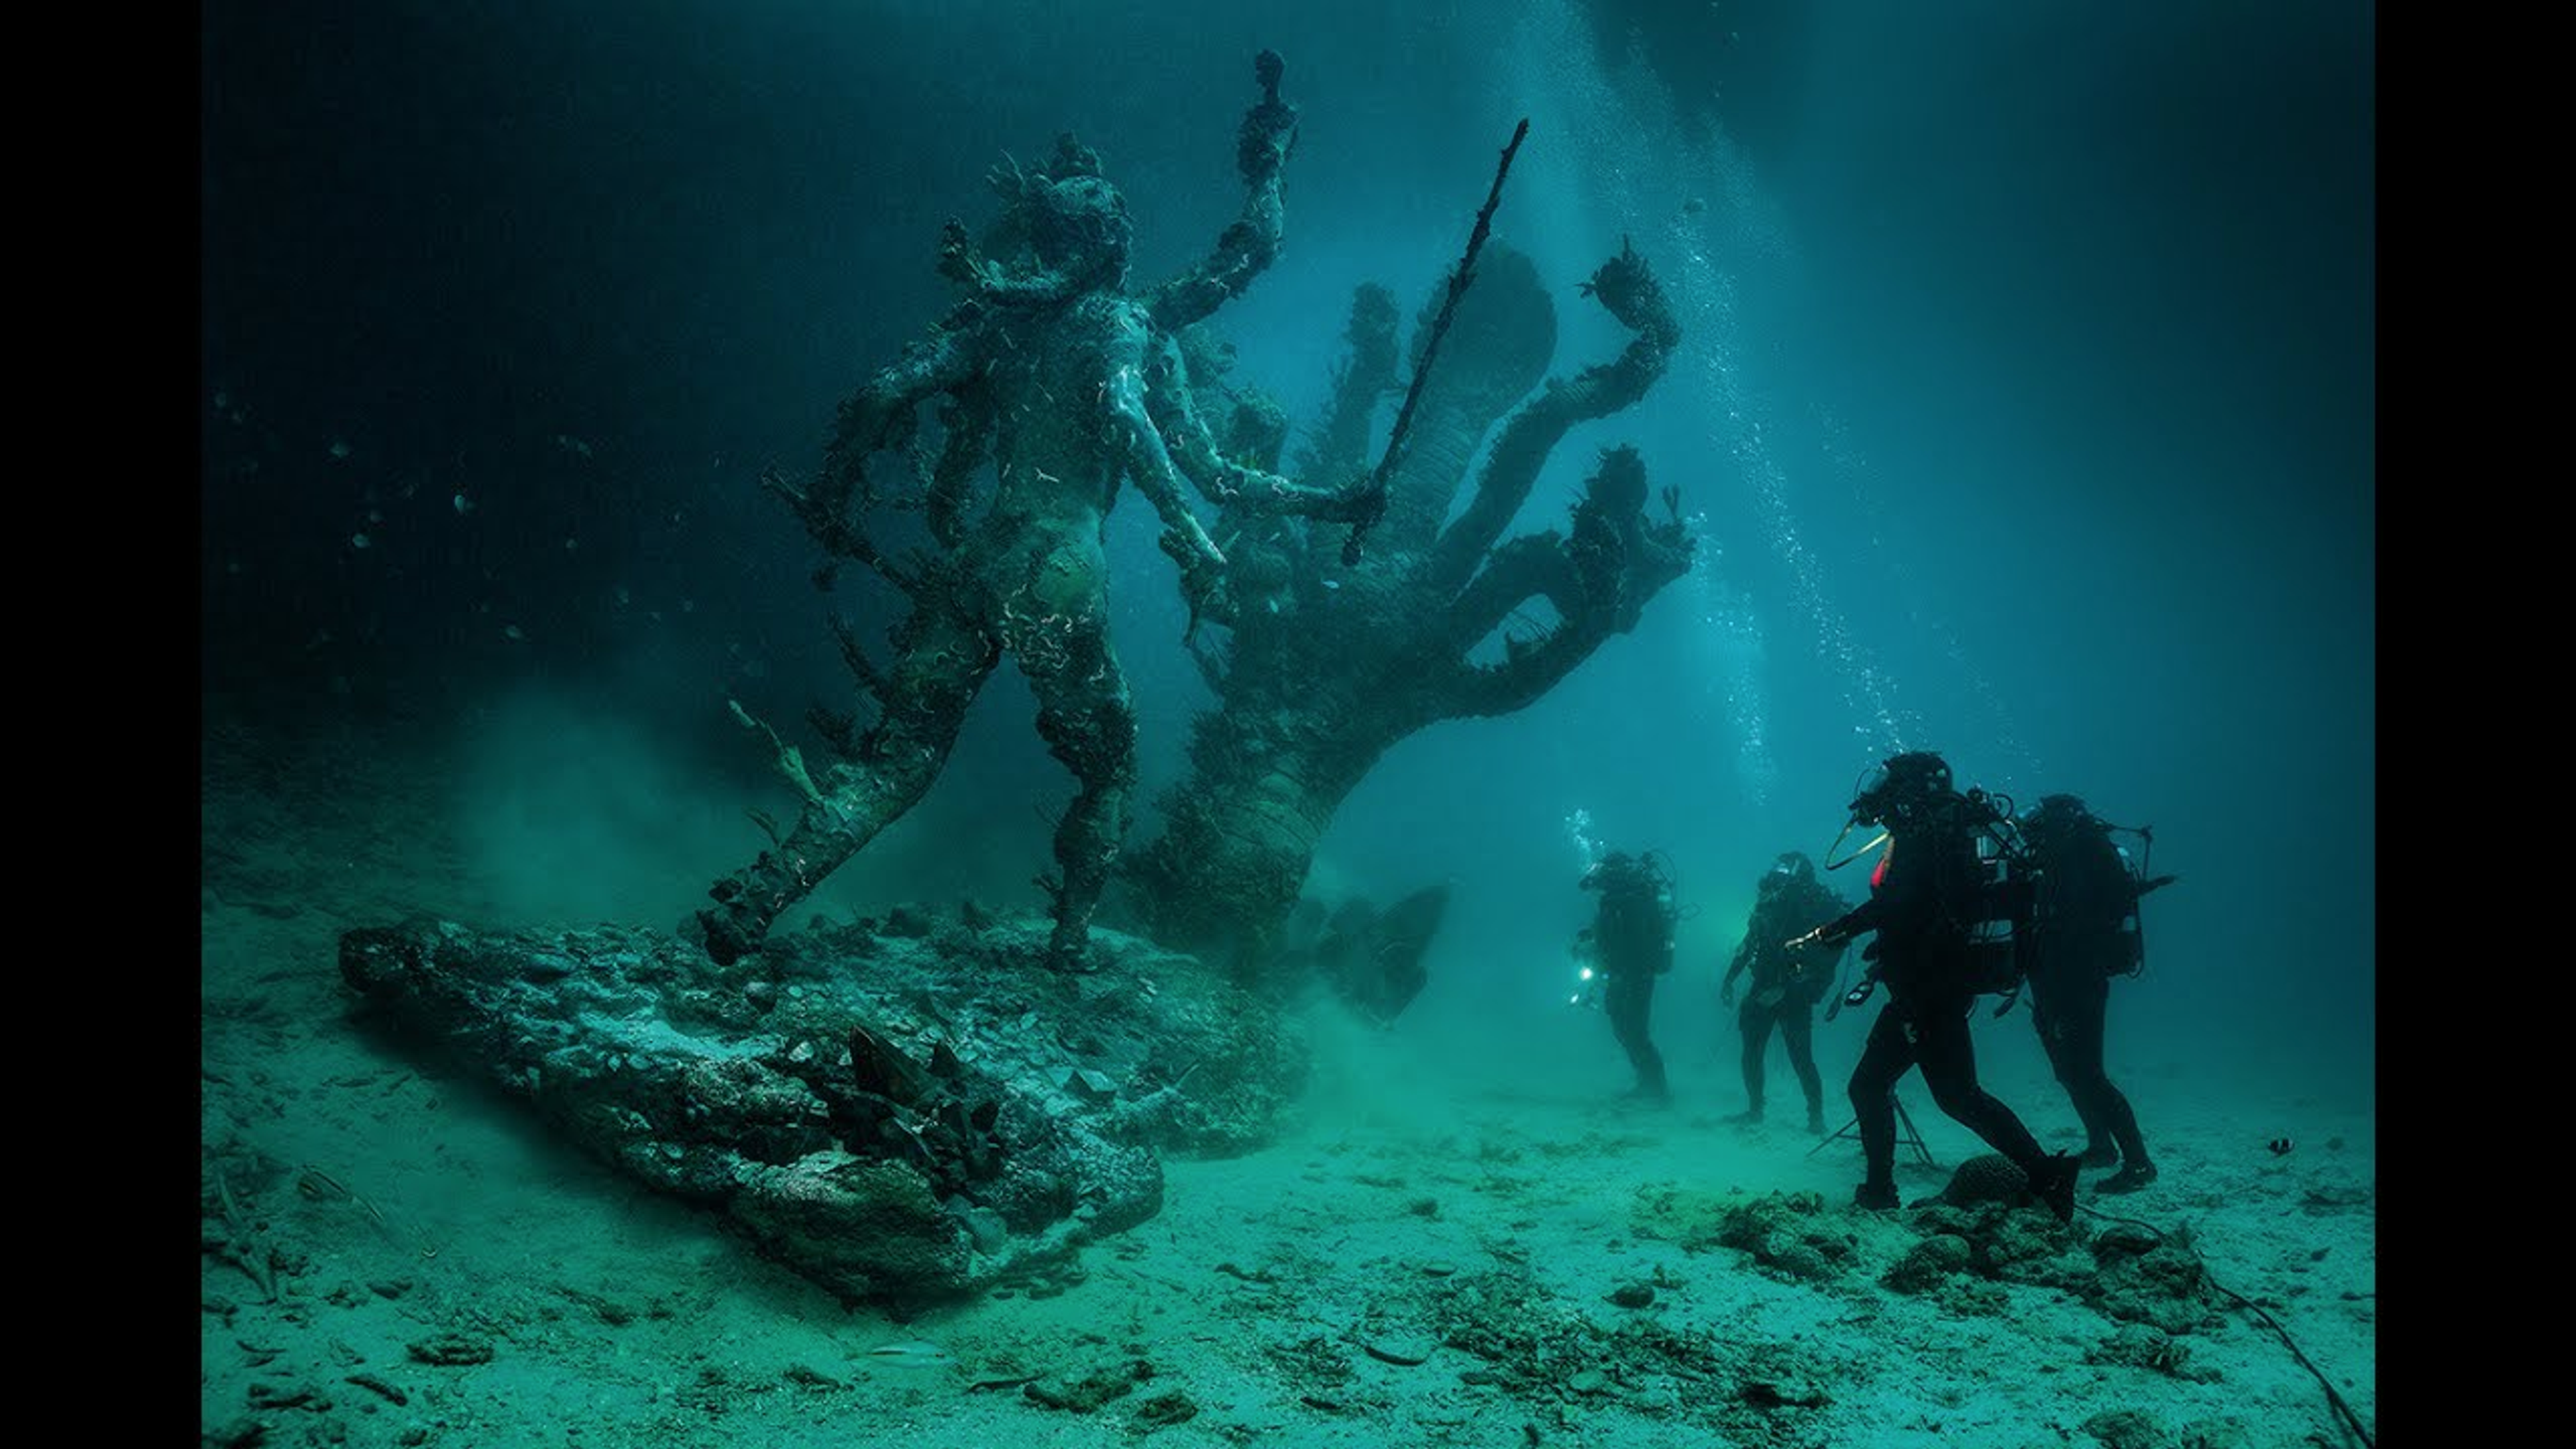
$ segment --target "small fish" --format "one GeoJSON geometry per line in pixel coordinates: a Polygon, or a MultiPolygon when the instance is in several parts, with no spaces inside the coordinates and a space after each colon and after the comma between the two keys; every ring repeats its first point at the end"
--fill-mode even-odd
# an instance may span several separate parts
{"type": "Polygon", "coordinates": [[[329,456],[335,461],[344,461],[352,455],[352,449],[345,441],[335,439],[329,447],[329,456]]]}
{"type": "Polygon", "coordinates": [[[454,510],[460,516],[467,514],[474,508],[475,504],[466,494],[460,491],[453,496],[452,502],[454,510]]]}
{"type": "Polygon", "coordinates": [[[942,1347],[926,1341],[912,1340],[881,1345],[868,1351],[867,1357],[875,1361],[899,1367],[918,1368],[953,1366],[956,1362],[955,1357],[942,1347]]]}
{"type": "Polygon", "coordinates": [[[524,640],[525,634],[520,627],[514,623],[506,625],[502,632],[504,637],[514,642],[524,640]]]}

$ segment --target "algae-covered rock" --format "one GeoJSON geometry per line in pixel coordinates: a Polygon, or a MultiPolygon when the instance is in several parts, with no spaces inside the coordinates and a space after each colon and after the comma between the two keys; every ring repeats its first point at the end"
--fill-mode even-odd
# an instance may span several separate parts
{"type": "Polygon", "coordinates": [[[2150,1325],[2168,1334],[2187,1334],[2204,1325],[2217,1310],[2207,1270],[2184,1234],[2161,1235],[2132,1228],[2121,1228],[2099,1235],[2092,1246],[2098,1269],[2084,1293],[2104,1314],[2121,1321],[2150,1325]]]}
{"type": "Polygon", "coordinates": [[[1757,1265],[1787,1279],[1817,1282],[1838,1275],[1855,1259],[1854,1239],[1837,1218],[1826,1217],[1819,1194],[1771,1192],[1735,1203],[1724,1212],[1718,1236],[1720,1244],[1747,1252],[1757,1265]]]}
{"type": "Polygon", "coordinates": [[[968,1277],[974,1255],[970,1234],[957,1219],[942,1211],[922,1174],[901,1163],[814,1154],[786,1167],[758,1167],[729,1204],[729,1211],[774,1255],[851,1300],[904,1297],[917,1285],[968,1277]]]}
{"type": "Polygon", "coordinates": [[[2024,1174],[2001,1156],[1990,1155],[1963,1162],[1941,1195],[1903,1214],[1902,1222],[1920,1238],[1881,1275],[1881,1283],[1897,1292],[1933,1294],[1947,1310],[1968,1315],[2001,1312],[2006,1302],[1991,1285],[2017,1284],[2063,1290],[2082,1299],[2115,1321],[2146,1325],[2165,1335],[2188,1334],[2208,1321],[2217,1308],[2207,1273],[2184,1232],[2164,1233],[2143,1225],[2117,1222],[2094,1234],[2061,1223],[2030,1199],[2024,1174]]]}
{"type": "Polygon", "coordinates": [[[2029,1182],[2027,1174],[2009,1159],[1999,1154],[1989,1153],[1968,1158],[1958,1166],[1935,1200],[1950,1207],[1970,1208],[1987,1204],[2018,1205],[2028,1200],[2029,1182]]]}
{"type": "Polygon", "coordinates": [[[650,1187],[715,1210],[767,1252],[845,1299],[911,1304],[964,1294],[1059,1263],[1089,1240],[1148,1220],[1162,1204],[1161,1149],[1236,1150],[1266,1138],[1304,1079],[1305,1049],[1277,1012],[1196,962],[1114,933],[1099,933],[1103,972],[1077,976],[1046,969],[1044,925],[922,923],[918,916],[893,935],[864,924],[772,937],[765,951],[720,968],[694,943],[619,927],[489,932],[437,921],[351,931],[341,941],[342,974],[379,1016],[395,1019],[527,1103],[572,1142],[650,1187]]]}
{"type": "Polygon", "coordinates": [[[1822,1197],[1814,1192],[1712,1193],[1661,1187],[1640,1192],[1632,1218],[1637,1233],[1676,1242],[1691,1252],[1723,1246],[1747,1253],[1756,1266],[1778,1277],[1813,1282],[1840,1276],[1857,1260],[1856,1239],[1840,1216],[1827,1214],[1822,1197]]]}
{"type": "Polygon", "coordinates": [[[1971,1245],[1964,1237],[1947,1233],[1936,1233],[1921,1240],[1893,1267],[1883,1274],[1881,1281],[1890,1288],[1904,1293],[1923,1293],[1938,1287],[1955,1275],[1969,1269],[1972,1257],[1971,1245]]]}

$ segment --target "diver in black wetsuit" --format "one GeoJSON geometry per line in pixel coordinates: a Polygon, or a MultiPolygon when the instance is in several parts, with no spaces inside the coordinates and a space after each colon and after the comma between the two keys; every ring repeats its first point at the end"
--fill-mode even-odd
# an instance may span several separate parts
{"type": "Polygon", "coordinates": [[[1617,1039],[1631,1061],[1637,1081],[1628,1096],[1659,1104],[1669,1100],[1664,1064],[1648,1033],[1654,981],[1672,967],[1675,913],[1668,883],[1647,858],[1612,851],[1582,877],[1580,888],[1599,891],[1601,897],[1594,925],[1586,932],[1606,983],[1602,999],[1617,1039]]]}
{"type": "Polygon", "coordinates": [[[2103,1058],[2110,980],[2136,969],[2138,936],[2125,928],[2140,895],[2165,881],[2140,886],[2104,824],[2077,796],[2044,795],[2019,824],[2030,850],[2035,879],[2031,919],[2018,938],[2032,1001],[2033,1021],[2056,1076],[2066,1090],[2087,1132],[2088,1145],[2080,1161],[2089,1168],[2120,1164],[2120,1171],[2099,1184],[2099,1192],[2133,1193],[2158,1176],[2129,1101],[2109,1079],[2103,1058]]]}
{"type": "MultiPolygon", "coordinates": [[[[1919,1066],[1940,1108],[2024,1170],[2034,1193],[2062,1221],[2071,1221],[2079,1164],[2071,1154],[2046,1154],[2020,1118],[1978,1084],[1968,1017],[1979,987],[1970,945],[1972,929],[1988,913],[1976,834],[1999,817],[1981,794],[1970,798],[1952,790],[1950,769],[1935,752],[1917,751],[1892,756],[1851,805],[1853,823],[1883,825],[1890,838],[1889,855],[1869,901],[1809,934],[1828,948],[1873,930],[1878,934],[1873,980],[1886,984],[1890,998],[1871,1030],[1849,1086],[1865,1157],[1865,1179],[1854,1195],[1858,1206],[1885,1209],[1900,1205],[1892,1175],[1895,1135],[1894,1089],[1906,1071],[1919,1066]]],[[[1854,1005],[1871,989],[1866,980],[1847,1000],[1854,1005]]]]}
{"type": "Polygon", "coordinates": [[[1849,903],[1816,878],[1812,862],[1801,852],[1782,854],[1757,885],[1757,897],[1746,931],[1721,983],[1721,1005],[1735,1006],[1738,977],[1750,972],[1751,985],[1737,1017],[1742,1039],[1742,1070],[1749,1108],[1731,1121],[1760,1123],[1765,1100],[1764,1059],[1768,1039],[1776,1026],[1806,1098],[1808,1130],[1824,1133],[1822,1083],[1812,1055],[1811,1032],[1814,1006],[1832,987],[1842,949],[1813,942],[1801,947],[1787,943],[1844,914],[1849,903]]]}

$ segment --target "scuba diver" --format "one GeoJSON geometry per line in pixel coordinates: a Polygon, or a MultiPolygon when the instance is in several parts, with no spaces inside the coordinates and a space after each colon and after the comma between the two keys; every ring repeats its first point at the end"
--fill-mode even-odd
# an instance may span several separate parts
{"type": "Polygon", "coordinates": [[[1579,887],[1601,895],[1594,923],[1584,934],[1607,985],[1602,997],[1617,1040],[1628,1056],[1638,1080],[1627,1096],[1660,1104],[1670,1100],[1663,1061],[1649,1038],[1649,1019],[1655,979],[1670,970],[1673,959],[1673,927],[1677,917],[1669,875],[1657,866],[1651,853],[1638,857],[1614,850],[1584,874],[1579,887]]]}
{"type": "Polygon", "coordinates": [[[1757,885],[1757,897],[1742,940],[1721,983],[1721,1005],[1735,1007],[1738,977],[1750,971],[1752,984],[1737,1015],[1743,1043],[1742,1070],[1749,1106],[1730,1121],[1760,1123],[1765,1106],[1764,1055],[1771,1032],[1777,1027],[1806,1098],[1808,1131],[1824,1133],[1822,1084],[1812,1053],[1812,1014],[1817,1003],[1831,987],[1843,947],[1793,941],[1846,913],[1848,902],[1817,878],[1811,860],[1801,852],[1783,853],[1757,885]]]}
{"type": "Polygon", "coordinates": [[[1868,901],[1792,943],[1837,947],[1858,935],[1875,931],[1874,970],[1844,1000],[1856,1006],[1881,982],[1891,998],[1873,1024],[1848,1087],[1865,1156],[1865,1177],[1854,1198],[1864,1208],[1891,1209],[1901,1205],[1892,1177],[1896,1133],[1894,1089],[1906,1072],[1918,1065],[1940,1108],[2026,1172],[2032,1192],[2064,1223],[2072,1220],[2079,1165],[2071,1154],[2048,1154],[2012,1110],[1981,1087],[1976,1076],[1969,1017],[1977,993],[1993,987],[1982,979],[1977,927],[1996,912],[1979,838],[2009,819],[1982,790],[1963,795],[1952,788],[1950,769],[1937,753],[1911,750],[1888,758],[1852,800],[1846,834],[1855,826],[1880,825],[1888,846],[1868,901]]]}
{"type": "Polygon", "coordinates": [[[2044,795],[2019,823],[2034,865],[2029,923],[2019,937],[2038,1035],[2058,1080],[2065,1087],[2088,1135],[2082,1166],[2121,1168],[2096,1189],[2106,1193],[2134,1193],[2157,1177],[2129,1101],[2109,1079],[2104,1063],[2105,1025],[2111,978],[2132,974],[2143,965],[2142,938],[2135,927],[2138,900],[2176,877],[2141,880],[2111,837],[2112,827],[2092,814],[2080,798],[2066,794],[2044,795]]]}

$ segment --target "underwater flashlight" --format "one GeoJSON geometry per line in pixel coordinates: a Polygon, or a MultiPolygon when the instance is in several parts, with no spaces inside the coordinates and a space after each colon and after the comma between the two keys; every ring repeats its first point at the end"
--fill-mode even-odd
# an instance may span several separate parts
{"type": "Polygon", "coordinates": [[[1577,966],[1578,989],[1568,996],[1568,1005],[1575,1007],[1590,1007],[1598,1004],[1601,982],[1595,967],[1578,959],[1577,966]]]}

